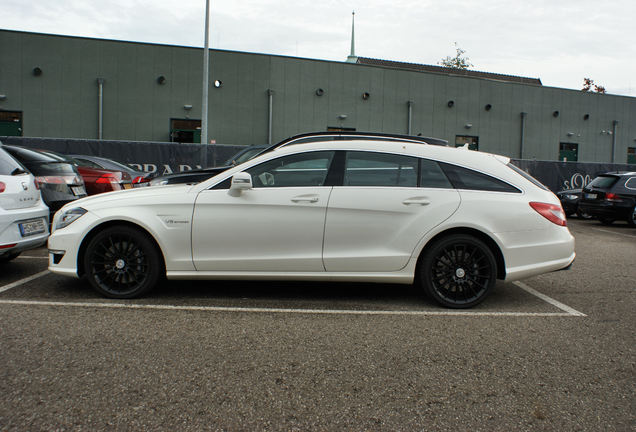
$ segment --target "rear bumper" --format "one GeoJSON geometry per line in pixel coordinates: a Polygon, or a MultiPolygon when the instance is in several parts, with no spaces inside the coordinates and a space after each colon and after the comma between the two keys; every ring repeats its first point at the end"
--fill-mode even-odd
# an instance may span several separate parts
{"type": "Polygon", "coordinates": [[[48,224],[49,226],[49,211],[47,207],[42,204],[36,207],[28,209],[4,210],[0,213],[0,256],[7,254],[12,254],[39,247],[45,243],[49,235],[48,224]],[[43,217],[46,221],[45,230],[43,233],[23,237],[20,231],[18,224],[22,222],[43,217]]]}
{"type": "Polygon", "coordinates": [[[582,211],[594,217],[603,218],[624,219],[631,215],[633,208],[630,206],[621,206],[616,203],[605,202],[598,204],[599,203],[580,202],[579,207],[582,211]]]}

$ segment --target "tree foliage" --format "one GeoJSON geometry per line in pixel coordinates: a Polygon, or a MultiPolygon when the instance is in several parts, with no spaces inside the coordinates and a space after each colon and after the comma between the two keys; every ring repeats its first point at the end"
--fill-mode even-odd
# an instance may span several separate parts
{"type": "Polygon", "coordinates": [[[606,90],[604,86],[599,85],[595,84],[593,80],[589,78],[584,78],[584,83],[583,87],[581,91],[586,92],[594,92],[602,94],[606,94],[606,90]]]}
{"type": "Polygon", "coordinates": [[[445,67],[457,69],[466,69],[474,66],[471,62],[469,58],[464,56],[466,51],[460,48],[457,44],[457,42],[454,42],[456,53],[455,57],[448,56],[442,59],[438,64],[445,67]]]}

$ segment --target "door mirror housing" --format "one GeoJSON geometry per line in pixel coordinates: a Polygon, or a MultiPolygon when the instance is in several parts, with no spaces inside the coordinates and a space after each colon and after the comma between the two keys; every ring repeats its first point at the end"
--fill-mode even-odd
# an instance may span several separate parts
{"type": "Polygon", "coordinates": [[[230,190],[239,192],[245,190],[252,189],[252,179],[250,174],[246,172],[242,172],[235,174],[232,178],[231,183],[230,190]]]}

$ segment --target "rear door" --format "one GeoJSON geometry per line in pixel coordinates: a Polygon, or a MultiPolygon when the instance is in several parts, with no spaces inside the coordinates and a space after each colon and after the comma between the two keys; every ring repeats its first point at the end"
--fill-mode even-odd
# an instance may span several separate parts
{"type": "Polygon", "coordinates": [[[343,185],[334,187],[329,202],[325,227],[323,259],[326,270],[330,272],[378,272],[397,271],[406,265],[417,244],[425,233],[452,215],[459,205],[460,199],[458,192],[452,186],[436,162],[413,157],[388,153],[351,151],[346,153],[343,185]]]}

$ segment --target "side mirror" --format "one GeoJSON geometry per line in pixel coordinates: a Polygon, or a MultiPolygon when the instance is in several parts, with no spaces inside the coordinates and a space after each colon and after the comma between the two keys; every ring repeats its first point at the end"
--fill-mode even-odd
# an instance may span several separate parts
{"type": "Polygon", "coordinates": [[[250,174],[246,172],[241,172],[236,174],[232,177],[230,189],[232,191],[237,191],[239,192],[245,190],[252,189],[252,179],[250,174]]]}

